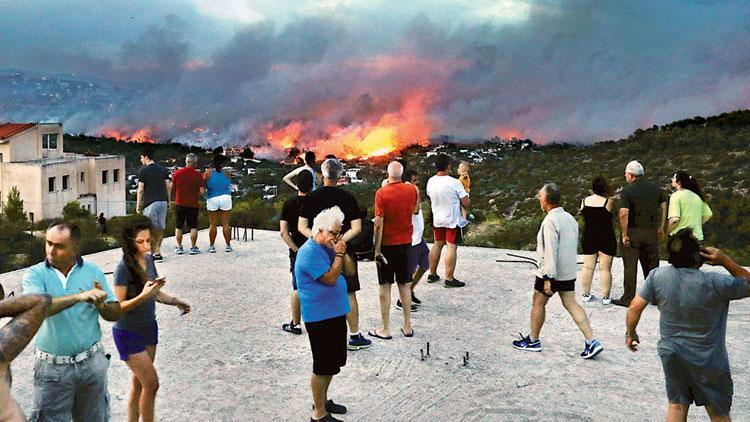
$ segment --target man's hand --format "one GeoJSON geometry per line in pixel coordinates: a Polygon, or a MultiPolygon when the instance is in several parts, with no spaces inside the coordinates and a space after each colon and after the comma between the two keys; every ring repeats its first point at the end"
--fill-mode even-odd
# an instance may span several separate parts
{"type": "Polygon", "coordinates": [[[665,231],[663,227],[660,227],[657,232],[659,240],[660,239],[664,239],[665,237],[665,231]]]}
{"type": "Polygon", "coordinates": [[[342,240],[338,239],[340,240],[334,242],[333,247],[335,254],[342,254],[346,253],[347,247],[346,242],[342,240]]]}
{"type": "Polygon", "coordinates": [[[142,210],[140,206],[141,205],[137,205],[135,210],[136,214],[140,214],[142,210]]]}
{"type": "Polygon", "coordinates": [[[637,352],[640,341],[638,336],[637,333],[626,333],[626,346],[633,352],[637,352]]]}
{"type": "Polygon", "coordinates": [[[727,257],[720,249],[713,247],[705,247],[700,250],[700,255],[704,258],[705,262],[711,265],[723,265],[727,257]]]}
{"type": "Polygon", "coordinates": [[[180,314],[184,315],[190,312],[192,310],[191,309],[190,305],[178,299],[176,299],[174,304],[177,308],[181,310],[183,312],[180,314]]]}
{"type": "Polygon", "coordinates": [[[631,243],[629,236],[627,234],[623,234],[622,237],[622,241],[623,245],[630,247],[631,243]]]}
{"type": "Polygon", "coordinates": [[[552,297],[554,293],[552,292],[551,287],[551,280],[547,279],[545,279],[544,282],[544,287],[543,289],[545,293],[548,297],[552,297]]]}
{"type": "Polygon", "coordinates": [[[101,286],[97,287],[96,283],[94,288],[90,290],[82,292],[78,294],[78,302],[87,302],[96,305],[103,303],[107,296],[107,293],[103,291],[100,287],[101,286]]]}

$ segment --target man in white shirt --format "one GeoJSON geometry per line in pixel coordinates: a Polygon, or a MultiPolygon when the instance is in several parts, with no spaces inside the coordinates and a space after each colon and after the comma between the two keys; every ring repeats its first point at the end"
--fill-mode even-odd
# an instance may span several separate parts
{"type": "Polygon", "coordinates": [[[439,280],[437,270],[443,247],[447,245],[447,251],[445,259],[445,287],[463,287],[465,283],[453,278],[457,259],[457,239],[459,229],[458,225],[461,219],[461,206],[468,208],[470,204],[469,194],[465,190],[461,182],[449,175],[451,170],[451,160],[447,155],[441,154],[436,157],[436,174],[429,179],[426,188],[427,194],[430,198],[433,218],[434,244],[430,252],[428,282],[434,282],[439,280]]]}
{"type": "Polygon", "coordinates": [[[538,269],[534,289],[531,315],[530,334],[512,342],[515,349],[527,351],[541,352],[542,348],[539,335],[545,320],[545,308],[548,301],[555,293],[559,293],[562,304],[585,336],[585,347],[580,356],[585,359],[593,358],[603,350],[601,343],[594,338],[587,315],[575,299],[575,281],[577,270],[578,225],[575,219],[560,206],[561,192],[554,183],[548,183],[541,188],[537,195],[541,209],[547,213],[537,235],[538,269]]]}

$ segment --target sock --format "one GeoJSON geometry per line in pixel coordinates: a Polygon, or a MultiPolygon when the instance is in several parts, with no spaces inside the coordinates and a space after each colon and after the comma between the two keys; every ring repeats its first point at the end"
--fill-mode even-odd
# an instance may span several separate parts
{"type": "Polygon", "coordinates": [[[350,338],[358,338],[360,336],[360,332],[355,332],[357,333],[352,333],[350,334],[350,338]]]}
{"type": "Polygon", "coordinates": [[[590,339],[585,340],[586,345],[591,346],[592,342],[593,344],[594,338],[592,338],[590,339]]]}
{"type": "Polygon", "coordinates": [[[540,339],[536,338],[532,338],[529,334],[529,338],[530,342],[532,342],[533,343],[538,341],[540,339]]]}

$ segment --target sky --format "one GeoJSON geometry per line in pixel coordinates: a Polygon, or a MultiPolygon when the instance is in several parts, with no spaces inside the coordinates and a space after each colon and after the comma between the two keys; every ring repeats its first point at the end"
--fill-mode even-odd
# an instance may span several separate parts
{"type": "Polygon", "coordinates": [[[476,0],[471,2],[446,0],[396,2],[387,0],[222,0],[111,1],[107,0],[0,1],[0,67],[105,81],[135,88],[139,95],[103,110],[54,110],[43,116],[19,116],[32,120],[57,119],[73,132],[102,133],[111,128],[127,134],[146,127],[154,137],[199,144],[234,143],[311,146],[321,142],[363,142],[378,128],[391,128],[404,143],[444,134],[466,139],[516,136],[542,142],[560,141],[589,142],[625,137],[635,129],[700,115],[704,116],[750,107],[750,2],[681,0],[648,1],[476,0]]]}

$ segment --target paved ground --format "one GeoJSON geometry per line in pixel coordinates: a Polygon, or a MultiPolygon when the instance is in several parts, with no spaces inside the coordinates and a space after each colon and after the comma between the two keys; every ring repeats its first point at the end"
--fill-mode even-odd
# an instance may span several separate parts
{"type": "MultiPolygon", "coordinates": [[[[545,351],[537,354],[516,351],[509,345],[518,331],[527,332],[533,277],[531,265],[495,263],[506,252],[498,249],[460,248],[457,277],[467,282],[467,288],[450,290],[437,283],[419,285],[417,295],[425,303],[412,321],[417,335],[410,340],[396,335],[392,341],[378,341],[368,350],[350,352],[347,365],[334,380],[329,395],[351,409],[345,420],[388,421],[560,420],[663,420],[666,404],[661,367],[655,350],[658,333],[658,311],[651,307],[645,312],[639,331],[643,344],[639,354],[631,353],[623,346],[625,309],[598,303],[585,306],[597,335],[606,349],[595,361],[584,361],[578,357],[583,345],[582,336],[556,298],[550,302],[542,335],[545,351]],[[421,362],[419,351],[430,341],[432,356],[421,362]],[[469,365],[462,366],[462,354],[470,352],[469,365]]],[[[293,336],[280,330],[280,325],[289,320],[289,280],[287,251],[276,232],[255,232],[255,242],[235,242],[235,252],[178,256],[169,253],[157,269],[169,279],[165,289],[192,303],[194,312],[181,318],[175,308],[160,305],[157,312],[161,331],[156,364],[162,381],[157,403],[158,421],[309,421],[311,356],[306,336],[293,336]]],[[[734,420],[750,420],[750,350],[744,336],[750,327],[750,299],[730,306],[728,348],[735,381],[734,420]]],[[[362,263],[360,268],[363,290],[359,293],[363,331],[378,326],[379,313],[374,263],[362,263]]],[[[130,373],[122,362],[113,359],[110,374],[113,420],[124,420],[130,373]]],[[[24,410],[30,406],[33,358],[29,347],[14,363],[14,393],[24,410]]],[[[85,257],[112,272],[121,253],[114,250],[85,257]]],[[[22,272],[0,274],[5,291],[18,290],[22,272]]],[[[615,297],[620,295],[622,282],[621,261],[615,260],[615,297]]],[[[109,323],[103,322],[104,342],[110,352],[115,352],[109,323]]],[[[691,408],[691,420],[705,420],[703,408],[691,408]]],[[[401,316],[394,308],[391,319],[397,334],[401,316]]],[[[164,250],[171,251],[174,240],[166,239],[164,250]]],[[[200,246],[206,248],[206,233],[201,231],[200,246]]]]}

